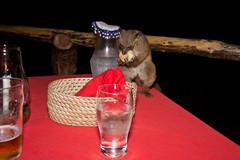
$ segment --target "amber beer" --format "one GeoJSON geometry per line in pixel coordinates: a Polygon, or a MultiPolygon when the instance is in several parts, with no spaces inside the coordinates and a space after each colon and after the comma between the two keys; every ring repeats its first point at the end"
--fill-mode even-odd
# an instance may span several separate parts
{"type": "Polygon", "coordinates": [[[24,80],[10,77],[3,77],[5,78],[0,78],[0,160],[13,160],[17,159],[20,155],[22,151],[22,137],[23,117],[23,111],[22,113],[24,97],[23,90],[23,81],[24,80]]]}
{"type": "Polygon", "coordinates": [[[5,125],[7,126],[0,126],[0,160],[10,160],[19,156],[22,150],[22,136],[21,132],[19,128],[15,126],[5,125]]]}

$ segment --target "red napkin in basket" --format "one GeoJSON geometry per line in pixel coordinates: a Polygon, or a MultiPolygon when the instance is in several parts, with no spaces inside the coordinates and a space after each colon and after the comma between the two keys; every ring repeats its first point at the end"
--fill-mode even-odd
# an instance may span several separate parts
{"type": "Polygon", "coordinates": [[[111,68],[108,69],[104,72],[100,74],[92,79],[83,87],[76,93],[75,92],[75,96],[82,96],[91,97],[95,97],[97,92],[98,86],[105,84],[114,84],[112,83],[119,84],[126,84],[126,82],[124,78],[124,76],[120,67],[119,66],[115,69],[111,68]]]}

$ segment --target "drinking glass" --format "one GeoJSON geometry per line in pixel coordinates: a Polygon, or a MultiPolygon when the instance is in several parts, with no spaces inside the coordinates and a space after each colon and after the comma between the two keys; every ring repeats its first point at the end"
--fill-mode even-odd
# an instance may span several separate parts
{"type": "Polygon", "coordinates": [[[22,79],[12,78],[0,78],[0,159],[3,160],[8,160],[17,159],[20,155],[22,151],[22,134],[23,122],[22,124],[23,117],[23,113],[22,111],[24,98],[23,87],[23,81],[22,79]]]}
{"type": "Polygon", "coordinates": [[[133,103],[132,88],[124,84],[105,84],[107,85],[102,85],[98,87],[97,96],[97,121],[100,137],[100,152],[104,155],[110,158],[118,158],[124,156],[127,152],[128,137],[132,121],[133,113],[133,103]]]}
{"type": "Polygon", "coordinates": [[[23,83],[24,93],[24,97],[23,116],[23,123],[26,123],[30,117],[30,89],[28,80],[23,66],[21,50],[19,46],[20,45],[6,44],[0,44],[0,66],[1,64],[0,71],[0,78],[6,77],[10,77],[19,78],[23,80],[24,84],[23,83]]]}

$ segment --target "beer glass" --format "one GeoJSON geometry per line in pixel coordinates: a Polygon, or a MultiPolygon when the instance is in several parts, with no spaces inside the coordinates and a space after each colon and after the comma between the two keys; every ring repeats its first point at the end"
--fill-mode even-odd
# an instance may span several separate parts
{"type": "Polygon", "coordinates": [[[24,96],[23,89],[23,81],[22,79],[12,78],[0,78],[0,159],[3,160],[8,160],[17,159],[20,155],[22,151],[22,143],[23,113],[22,111],[23,107],[24,96]]]}
{"type": "Polygon", "coordinates": [[[98,87],[97,96],[97,121],[100,137],[100,152],[104,155],[110,158],[119,158],[125,155],[127,152],[128,135],[129,133],[133,115],[133,102],[132,89],[124,84],[105,84],[107,85],[102,85],[98,87]]]}
{"type": "Polygon", "coordinates": [[[10,77],[19,78],[23,80],[24,96],[23,117],[24,115],[23,123],[26,123],[30,117],[30,92],[29,83],[23,66],[22,57],[21,51],[19,46],[17,45],[4,44],[0,44],[0,66],[1,64],[0,71],[0,78],[3,77],[10,77]]]}

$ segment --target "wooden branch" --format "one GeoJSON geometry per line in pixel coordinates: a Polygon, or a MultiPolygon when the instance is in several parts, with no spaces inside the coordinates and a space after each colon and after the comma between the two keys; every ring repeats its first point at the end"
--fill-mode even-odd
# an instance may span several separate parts
{"type": "MultiPolygon", "coordinates": [[[[196,55],[212,58],[226,59],[231,60],[240,61],[240,46],[238,45],[229,44],[219,41],[215,40],[199,39],[189,39],[169,37],[157,36],[146,35],[151,47],[152,51],[168,52],[181,53],[196,55]]],[[[40,28],[24,26],[18,26],[0,25],[0,33],[6,33],[24,36],[36,40],[51,43],[53,43],[54,36],[57,34],[65,34],[69,36],[72,43],[79,46],[94,47],[95,41],[95,36],[93,33],[81,32],[71,31],[73,30],[58,29],[40,28]]]]}
{"type": "Polygon", "coordinates": [[[228,44],[220,41],[214,40],[194,39],[173,38],[168,37],[152,36],[147,36],[149,42],[152,50],[157,51],[166,52],[183,53],[195,55],[203,56],[211,58],[226,59],[231,60],[240,61],[240,46],[238,45],[228,44]]]}
{"type": "Polygon", "coordinates": [[[70,41],[75,44],[80,46],[93,47],[95,43],[95,35],[92,33],[82,32],[78,32],[70,30],[60,29],[38,28],[37,27],[21,26],[1,25],[0,25],[0,32],[4,33],[4,34],[8,33],[17,35],[26,36],[24,37],[30,38],[34,40],[46,42],[51,43],[53,43],[54,36],[58,34],[66,34],[70,37],[70,41]]]}

